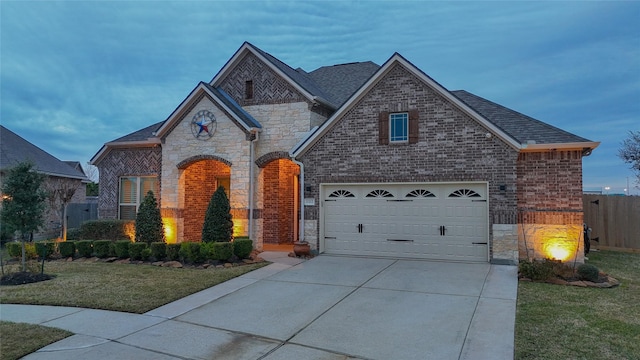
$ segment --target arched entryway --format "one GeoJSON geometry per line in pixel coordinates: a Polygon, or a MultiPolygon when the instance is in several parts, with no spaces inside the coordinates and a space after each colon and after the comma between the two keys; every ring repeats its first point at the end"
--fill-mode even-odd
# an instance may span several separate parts
{"type": "Polygon", "coordinates": [[[210,159],[204,159],[191,162],[183,165],[184,189],[183,193],[184,199],[184,226],[183,237],[184,241],[200,241],[204,222],[204,217],[210,200],[214,192],[220,185],[224,186],[228,197],[230,197],[230,166],[226,163],[222,161],[210,159]]]}
{"type": "Polygon", "coordinates": [[[281,158],[270,161],[263,165],[263,198],[264,202],[263,215],[263,243],[265,246],[272,245],[289,245],[298,240],[299,224],[299,184],[298,177],[300,173],[299,166],[288,159],[281,158]]]}

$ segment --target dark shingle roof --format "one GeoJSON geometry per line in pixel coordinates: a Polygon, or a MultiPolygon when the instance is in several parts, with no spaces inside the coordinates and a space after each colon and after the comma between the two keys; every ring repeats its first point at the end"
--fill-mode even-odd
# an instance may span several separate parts
{"type": "Polygon", "coordinates": [[[475,95],[463,90],[458,90],[451,93],[482,116],[498,127],[517,141],[524,145],[531,140],[538,144],[589,142],[591,141],[558,128],[518,112],[475,95]]]}
{"type": "Polygon", "coordinates": [[[71,166],[48,153],[14,133],[5,127],[0,125],[0,169],[5,170],[25,161],[31,161],[36,169],[40,172],[48,175],[86,180],[86,176],[71,166]]]}
{"type": "Polygon", "coordinates": [[[228,94],[220,88],[217,88],[203,82],[202,84],[204,85],[213,93],[239,118],[250,128],[262,128],[261,124],[256,120],[248,113],[228,94]]]}
{"type": "Polygon", "coordinates": [[[140,141],[144,141],[154,136],[153,133],[165,122],[162,121],[146,127],[116,139],[110,142],[127,142],[140,141]]]}
{"type": "Polygon", "coordinates": [[[380,66],[370,61],[365,62],[358,62],[321,67],[309,73],[309,77],[317,83],[330,96],[330,100],[340,106],[364,84],[380,67],[380,66]]]}

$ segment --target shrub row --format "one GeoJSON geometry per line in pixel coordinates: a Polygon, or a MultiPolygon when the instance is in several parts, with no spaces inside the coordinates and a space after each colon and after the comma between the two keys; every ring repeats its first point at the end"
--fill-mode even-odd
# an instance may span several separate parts
{"type": "MultiPolygon", "coordinates": [[[[162,242],[154,242],[149,245],[142,242],[134,243],[127,240],[112,241],[108,240],[84,240],[60,242],[46,242],[26,243],[27,257],[31,259],[36,258],[44,253],[49,257],[57,251],[63,257],[88,257],[95,256],[99,258],[116,257],[123,259],[128,258],[135,260],[180,260],[190,263],[201,263],[208,260],[226,261],[235,256],[241,259],[249,257],[253,248],[252,240],[248,238],[237,238],[232,242],[212,242],[208,243],[196,242],[185,242],[177,244],[166,244],[162,242]]],[[[6,244],[9,256],[14,257],[22,257],[21,242],[11,242],[6,244]]]]}
{"type": "Polygon", "coordinates": [[[93,220],[84,222],[79,229],[71,229],[67,235],[67,240],[86,240],[90,239],[97,240],[111,240],[113,241],[130,238],[131,234],[135,234],[135,221],[127,220],[102,219],[104,220],[93,220]]]}

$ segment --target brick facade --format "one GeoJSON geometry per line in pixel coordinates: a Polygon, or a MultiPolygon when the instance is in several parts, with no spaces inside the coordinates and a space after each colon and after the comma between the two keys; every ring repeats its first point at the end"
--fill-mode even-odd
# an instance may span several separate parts
{"type": "Polygon", "coordinates": [[[204,222],[204,216],[212,196],[218,186],[218,178],[226,178],[230,176],[230,167],[218,161],[212,160],[202,160],[194,163],[188,166],[184,172],[185,203],[184,210],[184,241],[200,241],[204,222]]]}
{"type": "MultiPolygon", "coordinates": [[[[304,198],[315,197],[315,203],[319,204],[319,183],[360,182],[432,182],[455,181],[485,181],[489,182],[490,226],[496,216],[515,224],[516,190],[516,171],[517,151],[495,137],[486,138],[487,130],[476,121],[460,111],[400,65],[396,66],[372,88],[370,92],[343,117],[336,122],[332,130],[319,140],[302,158],[305,168],[305,186],[310,188],[304,198]],[[380,145],[378,137],[378,116],[380,112],[408,111],[418,109],[419,133],[416,144],[380,145]],[[505,190],[499,190],[502,184],[505,190]]],[[[305,219],[318,220],[318,205],[305,207],[305,219]]],[[[316,227],[316,240],[319,231],[316,227]]]]}
{"type": "MultiPolygon", "coordinates": [[[[127,176],[161,176],[161,166],[162,156],[161,147],[154,147],[137,148],[119,149],[111,149],[101,162],[97,164],[100,174],[100,180],[98,206],[99,217],[105,219],[114,219],[118,217],[119,181],[120,177],[127,176]]],[[[159,188],[156,193],[161,193],[159,188]]]]}
{"type": "Polygon", "coordinates": [[[296,200],[295,178],[299,173],[299,167],[289,160],[284,159],[280,159],[269,162],[264,168],[264,208],[262,217],[263,219],[263,242],[269,244],[292,244],[296,237],[295,227],[298,214],[294,212],[297,207],[296,200]]]}
{"type": "Polygon", "coordinates": [[[549,257],[549,247],[554,246],[564,249],[571,253],[571,260],[576,254],[579,262],[583,262],[583,244],[581,237],[583,218],[582,183],[582,151],[552,151],[548,152],[521,153],[518,158],[517,167],[518,183],[518,221],[520,225],[519,234],[519,258],[544,258],[549,257]]]}

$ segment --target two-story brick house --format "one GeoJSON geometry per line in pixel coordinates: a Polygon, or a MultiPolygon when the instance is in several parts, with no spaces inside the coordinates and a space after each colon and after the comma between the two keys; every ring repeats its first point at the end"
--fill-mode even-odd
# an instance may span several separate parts
{"type": "Polygon", "coordinates": [[[91,161],[101,170],[99,213],[102,218],[134,218],[141,199],[149,188],[158,194],[169,241],[199,241],[207,203],[216,187],[223,184],[230,198],[236,235],[250,235],[259,250],[271,244],[289,244],[304,239],[322,253],[347,254],[514,263],[521,256],[568,258],[580,254],[579,236],[582,223],[582,158],[599,144],[566,132],[464,91],[448,91],[397,53],[381,66],[368,61],[323,67],[310,72],[293,68],[249,43],[244,43],[209,83],[200,82],[167,119],[105,144],[91,161]]]}

